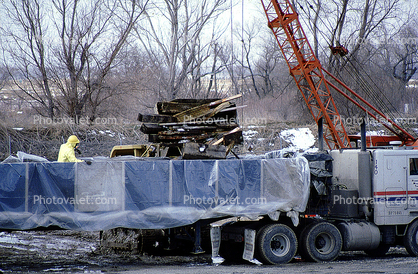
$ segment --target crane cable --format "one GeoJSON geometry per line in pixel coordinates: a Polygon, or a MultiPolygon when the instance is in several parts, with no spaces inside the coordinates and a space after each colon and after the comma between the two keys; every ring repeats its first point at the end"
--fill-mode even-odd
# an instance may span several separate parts
{"type": "MultiPolygon", "coordinates": [[[[385,93],[382,92],[377,86],[377,85],[370,76],[364,69],[361,65],[359,69],[362,69],[364,74],[366,74],[371,80],[371,81],[379,91],[381,91],[378,95],[375,91],[374,93],[375,101],[379,102],[382,107],[382,105],[387,108],[385,113],[386,113],[388,117],[389,118],[397,124],[399,124],[398,119],[398,118],[402,116],[401,112],[394,106],[388,98],[385,93]]],[[[413,132],[412,127],[413,126],[407,123],[403,123],[401,128],[407,129],[409,133],[413,132]]],[[[353,66],[352,62],[348,58],[348,60],[352,66],[353,66]]],[[[402,124],[402,120],[401,118],[401,122],[402,124]]]]}
{"type": "MultiPolygon", "coordinates": [[[[400,115],[396,108],[386,96],[373,80],[369,74],[365,70],[361,65],[358,66],[369,79],[380,93],[375,92],[370,85],[361,74],[357,71],[356,67],[353,63],[349,58],[345,58],[344,60],[351,65],[353,74],[350,74],[354,80],[360,80],[364,83],[362,85],[365,92],[369,97],[371,99],[377,103],[384,111],[381,112],[386,112],[390,113],[394,111],[399,115],[400,115]],[[392,110],[387,106],[388,104],[392,109],[392,110]],[[382,100],[385,99],[386,103],[382,100]]],[[[328,31],[331,31],[327,25],[324,22],[321,17],[318,16],[319,20],[321,20],[322,24],[326,27],[328,31]]],[[[353,54],[351,57],[354,58],[356,63],[360,65],[360,63],[353,54]]],[[[323,38],[326,38],[324,32],[318,29],[321,34],[322,34],[323,38]]],[[[350,71],[345,66],[342,67],[348,72],[350,71]]],[[[313,6],[308,3],[313,10],[313,6]]],[[[336,65],[333,65],[334,70],[336,65]]],[[[327,41],[327,39],[324,40],[327,41]]]]}
{"type": "MultiPolygon", "coordinates": [[[[317,30],[320,34],[326,43],[328,43],[328,46],[331,46],[330,43],[326,42],[329,40],[321,29],[317,28],[317,30]]],[[[322,24],[326,27],[329,32],[332,32],[328,26],[324,22],[321,17],[320,17],[317,15],[322,24]]],[[[343,68],[349,72],[349,74],[357,83],[357,80],[355,76],[351,73],[348,70],[344,65],[343,68]]],[[[337,71],[339,71],[333,63],[330,63],[330,64],[334,70],[338,72],[338,76],[340,77],[340,73],[337,71]]],[[[307,26],[309,27],[312,32],[314,32],[313,27],[305,22],[304,18],[302,18],[302,19],[307,26]]],[[[300,7],[307,15],[309,18],[309,15],[306,10],[305,10],[301,4],[299,4],[300,7]]],[[[326,52],[321,43],[318,43],[318,46],[325,52],[326,52]]],[[[364,86],[364,83],[362,86],[362,89],[369,90],[368,88],[364,86]]],[[[313,6],[308,2],[310,8],[313,9],[313,6]]],[[[370,92],[368,92],[370,98],[371,95],[370,92]]],[[[359,74],[357,78],[360,78],[359,74]]]]}
{"type": "MultiPolygon", "coordinates": [[[[349,56],[355,59],[354,60],[359,66],[363,73],[362,75],[357,71],[356,67],[350,59],[346,57],[344,60],[351,66],[351,71],[345,66],[341,66],[361,87],[367,96],[380,108],[379,110],[387,115],[391,120],[396,121],[397,119],[393,113],[397,114],[399,118],[401,115],[400,113],[387,97],[384,92],[380,89],[370,76],[360,64],[360,62],[356,59],[354,55],[349,56]],[[376,92],[363,76],[363,74],[366,75],[374,86],[374,88],[380,92],[376,92]]],[[[316,12],[311,4],[307,0],[307,3],[311,9],[313,9],[321,23],[326,27],[328,31],[332,32],[327,25],[319,15],[316,12]]],[[[317,28],[317,31],[321,34],[325,41],[329,40],[321,29],[317,28]]],[[[307,12],[299,2],[300,8],[309,16],[307,12]]],[[[318,43],[319,47],[325,52],[325,51],[321,43],[318,43]]],[[[313,33],[314,32],[313,27],[309,24],[307,24],[313,33]]],[[[331,64],[335,71],[338,71],[335,65],[331,64]]],[[[408,125],[407,129],[411,129],[411,125],[408,125]]],[[[331,45],[327,42],[330,47],[331,45]]]]}

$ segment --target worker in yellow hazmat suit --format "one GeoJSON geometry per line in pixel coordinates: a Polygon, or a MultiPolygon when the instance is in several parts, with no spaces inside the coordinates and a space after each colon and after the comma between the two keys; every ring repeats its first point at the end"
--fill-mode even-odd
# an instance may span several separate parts
{"type": "Polygon", "coordinates": [[[58,157],[58,162],[83,162],[83,160],[77,159],[75,156],[75,152],[74,150],[76,147],[80,142],[78,138],[74,135],[72,135],[68,138],[67,143],[61,145],[58,157]]]}

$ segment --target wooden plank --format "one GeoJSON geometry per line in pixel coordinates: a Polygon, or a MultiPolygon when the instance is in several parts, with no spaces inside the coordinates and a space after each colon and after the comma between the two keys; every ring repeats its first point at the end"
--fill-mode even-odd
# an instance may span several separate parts
{"type": "Polygon", "coordinates": [[[209,123],[205,124],[178,124],[171,126],[164,126],[162,131],[161,129],[160,132],[167,131],[180,131],[199,130],[203,132],[206,131],[225,131],[227,132],[237,127],[239,125],[235,124],[231,124],[223,123],[218,124],[212,123],[209,123]]]}
{"type": "Polygon", "coordinates": [[[221,99],[215,98],[217,99],[177,99],[167,102],[157,102],[156,107],[158,114],[171,115],[173,115],[198,106],[216,101],[221,99]]]}
{"type": "MultiPolygon", "coordinates": [[[[208,125],[214,125],[218,127],[234,127],[230,129],[232,129],[238,126],[238,124],[234,122],[230,123],[231,119],[226,119],[222,118],[218,119],[212,118],[214,119],[204,120],[199,120],[183,122],[167,123],[161,123],[158,125],[163,126],[173,127],[178,126],[178,127],[185,126],[198,126],[203,125],[201,126],[208,125]]],[[[231,121],[235,121],[237,120],[233,120],[231,121]]]]}
{"type": "MultiPolygon", "coordinates": [[[[229,102],[240,97],[242,95],[237,95],[222,99],[180,99],[167,102],[157,102],[158,114],[154,115],[138,114],[138,120],[144,122],[141,126],[141,131],[147,134],[150,142],[155,143],[161,143],[167,145],[180,145],[191,142],[204,143],[210,143],[212,147],[218,147],[212,144],[229,145],[242,142],[242,133],[237,123],[237,109],[236,104],[229,102]],[[167,113],[177,113],[173,115],[167,115],[167,113]]],[[[190,145],[188,149],[193,149],[194,145],[190,145]]],[[[198,151],[192,152],[187,153],[193,155],[198,151]]]]}
{"type": "Polygon", "coordinates": [[[155,123],[153,124],[164,123],[176,122],[179,121],[175,117],[167,115],[149,114],[143,114],[139,113],[138,116],[138,121],[145,123],[155,123]]]}
{"type": "Polygon", "coordinates": [[[224,140],[223,144],[226,146],[228,146],[231,144],[241,144],[243,141],[242,133],[242,129],[241,128],[237,128],[233,130],[225,134],[224,134],[223,138],[224,140]]]}
{"type": "MultiPolygon", "coordinates": [[[[212,143],[212,145],[219,145],[223,143],[224,145],[225,143],[225,136],[229,135],[236,137],[234,136],[239,136],[240,133],[242,137],[242,129],[238,127],[225,134],[224,135],[223,137],[216,141],[217,142],[212,143]],[[238,135],[235,135],[236,134],[238,135]]],[[[231,141],[232,137],[231,139],[228,140],[231,141]]]]}
{"type": "Polygon", "coordinates": [[[223,99],[217,100],[213,102],[206,104],[201,105],[184,111],[174,115],[173,117],[177,118],[179,122],[186,122],[209,114],[213,111],[212,108],[223,103],[239,98],[243,95],[239,94],[234,96],[233,96],[223,99]]]}
{"type": "Polygon", "coordinates": [[[178,143],[187,142],[203,142],[207,139],[212,137],[212,134],[208,134],[188,135],[167,135],[153,134],[149,134],[148,137],[148,141],[154,143],[174,144],[178,143]]]}
{"type": "Polygon", "coordinates": [[[164,131],[166,129],[165,127],[158,124],[147,123],[143,123],[140,128],[140,131],[144,133],[145,134],[158,134],[158,132],[164,131]]]}
{"type": "Polygon", "coordinates": [[[224,109],[218,112],[220,112],[220,113],[224,112],[228,112],[229,111],[241,109],[247,107],[247,105],[242,105],[240,106],[231,106],[230,108],[224,109]]]}
{"type": "Polygon", "coordinates": [[[159,135],[164,136],[182,136],[191,135],[208,134],[216,132],[219,129],[215,127],[207,127],[203,128],[198,127],[194,128],[181,130],[177,129],[169,130],[162,131],[158,133],[159,135]]]}
{"type": "Polygon", "coordinates": [[[222,146],[209,146],[204,144],[190,143],[186,143],[184,144],[183,155],[183,159],[222,159],[226,158],[226,147],[222,146]]]}
{"type": "Polygon", "coordinates": [[[221,111],[221,110],[226,109],[230,107],[231,107],[232,104],[229,102],[226,102],[222,103],[217,106],[213,109],[211,113],[210,113],[206,116],[203,118],[208,119],[213,117],[221,111]]]}

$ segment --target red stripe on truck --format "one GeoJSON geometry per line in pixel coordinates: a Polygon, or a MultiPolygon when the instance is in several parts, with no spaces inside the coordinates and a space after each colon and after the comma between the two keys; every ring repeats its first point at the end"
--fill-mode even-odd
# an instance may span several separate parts
{"type": "MultiPolygon", "coordinates": [[[[379,196],[402,195],[406,195],[406,191],[384,191],[382,192],[374,192],[374,196],[379,196]]],[[[408,191],[408,195],[418,194],[418,191],[408,191]]]]}

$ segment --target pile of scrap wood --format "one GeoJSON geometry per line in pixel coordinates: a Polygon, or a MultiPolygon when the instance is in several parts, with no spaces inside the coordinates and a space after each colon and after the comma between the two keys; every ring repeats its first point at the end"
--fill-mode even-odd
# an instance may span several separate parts
{"type": "Polygon", "coordinates": [[[242,132],[238,124],[237,117],[237,111],[238,107],[231,101],[242,96],[236,95],[231,97],[223,99],[178,99],[171,101],[156,103],[156,109],[158,114],[149,115],[143,114],[138,114],[138,120],[143,123],[140,130],[149,136],[149,142],[167,147],[173,147],[180,148],[182,158],[225,158],[234,146],[242,142],[242,132]]]}

